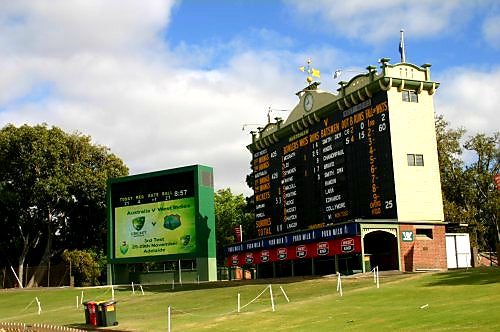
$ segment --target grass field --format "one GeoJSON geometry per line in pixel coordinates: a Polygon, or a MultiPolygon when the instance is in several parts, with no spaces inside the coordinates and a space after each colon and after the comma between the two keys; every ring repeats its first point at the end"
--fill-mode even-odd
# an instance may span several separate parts
{"type": "MultiPolygon", "coordinates": [[[[500,269],[492,267],[439,273],[421,273],[380,275],[380,289],[376,288],[371,276],[342,278],[343,296],[336,292],[337,281],[335,277],[329,278],[256,280],[239,282],[223,282],[177,286],[173,291],[171,285],[157,286],[144,286],[145,296],[137,288],[134,296],[130,287],[118,287],[115,292],[118,326],[104,329],[120,331],[167,331],[167,307],[171,307],[171,331],[342,331],[346,330],[365,331],[397,330],[414,331],[428,330],[437,331],[477,330],[484,331],[500,331],[500,269]],[[276,311],[272,312],[269,291],[237,313],[237,293],[241,294],[241,306],[247,304],[266,288],[271,282],[276,311]],[[290,300],[288,304],[279,286],[284,289],[290,300]]],[[[0,321],[32,323],[46,323],[84,328],[84,313],[82,308],[76,309],[76,297],[84,293],[84,300],[107,300],[111,298],[110,288],[76,289],[60,289],[8,290],[0,292],[0,321]],[[41,301],[42,312],[39,316],[35,296],[41,301]]]]}

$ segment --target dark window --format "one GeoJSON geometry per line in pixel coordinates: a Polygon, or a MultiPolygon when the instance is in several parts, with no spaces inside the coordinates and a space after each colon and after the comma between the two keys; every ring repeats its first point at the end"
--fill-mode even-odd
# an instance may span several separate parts
{"type": "Polygon", "coordinates": [[[407,154],[407,160],[408,166],[424,166],[424,162],[423,155],[421,154],[407,154]]]}
{"type": "Polygon", "coordinates": [[[402,93],[402,100],[406,102],[411,102],[418,103],[418,96],[416,91],[410,90],[404,90],[402,93]]]}
{"type": "Polygon", "coordinates": [[[433,239],[433,230],[430,228],[417,228],[416,231],[416,235],[417,239],[433,239]]]}

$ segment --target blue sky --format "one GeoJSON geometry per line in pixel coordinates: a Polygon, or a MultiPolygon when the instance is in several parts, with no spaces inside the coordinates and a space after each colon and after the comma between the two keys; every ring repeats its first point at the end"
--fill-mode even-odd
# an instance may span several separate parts
{"type": "MultiPolygon", "coordinates": [[[[420,1],[386,0],[249,1],[99,0],[0,0],[0,127],[12,122],[17,125],[45,123],[92,136],[95,142],[107,146],[129,166],[132,174],[197,163],[214,166],[216,188],[230,187],[236,193],[250,194],[244,182],[251,158],[245,147],[250,141],[248,130],[241,131],[243,124],[265,124],[268,108],[292,110],[298,101],[295,92],[305,87],[305,76],[297,69],[311,57],[313,66],[321,71],[321,88],[334,93],[340,80],[332,77],[334,70],[343,69],[341,80],[347,80],[384,57],[392,58],[391,63],[399,62],[398,44],[400,27],[404,29],[407,61],[416,64],[431,63],[432,78],[442,84],[435,95],[436,112],[445,116],[453,127],[464,126],[469,136],[479,132],[491,133],[499,130],[497,110],[500,100],[500,2],[493,0],[420,1]]],[[[285,112],[272,115],[286,117],[285,112]]]]}

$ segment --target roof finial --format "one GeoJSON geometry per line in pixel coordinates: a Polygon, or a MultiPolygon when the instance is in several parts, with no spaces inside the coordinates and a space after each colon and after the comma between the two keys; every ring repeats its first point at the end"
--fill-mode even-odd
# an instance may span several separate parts
{"type": "Polygon", "coordinates": [[[406,58],[404,42],[404,31],[402,28],[400,31],[400,37],[399,50],[401,57],[401,62],[404,63],[406,62],[406,58]]]}
{"type": "Polygon", "coordinates": [[[311,62],[312,62],[310,58],[308,58],[307,63],[307,68],[306,66],[302,66],[298,68],[303,72],[306,72],[308,75],[306,80],[308,84],[311,84],[313,81],[313,76],[320,78],[320,71],[317,69],[313,68],[310,66],[311,62]]]}

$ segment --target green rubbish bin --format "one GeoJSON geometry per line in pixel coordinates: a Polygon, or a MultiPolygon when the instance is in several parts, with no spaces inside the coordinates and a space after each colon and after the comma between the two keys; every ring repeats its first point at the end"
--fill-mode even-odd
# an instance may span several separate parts
{"type": "Polygon", "coordinates": [[[100,302],[97,304],[98,308],[98,325],[103,327],[110,326],[114,326],[118,325],[118,323],[116,319],[116,301],[111,300],[109,301],[104,301],[100,302]]]}

